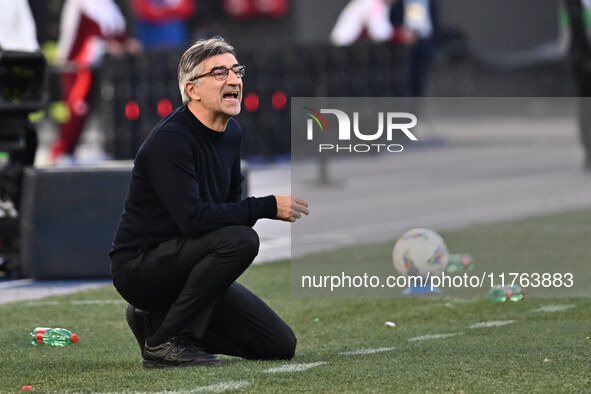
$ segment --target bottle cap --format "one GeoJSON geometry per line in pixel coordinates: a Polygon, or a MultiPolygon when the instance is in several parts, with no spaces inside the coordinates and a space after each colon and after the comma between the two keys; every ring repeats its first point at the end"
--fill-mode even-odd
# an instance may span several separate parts
{"type": "Polygon", "coordinates": [[[78,335],[76,334],[72,334],[70,337],[70,341],[73,343],[77,343],[79,339],[78,335]]]}

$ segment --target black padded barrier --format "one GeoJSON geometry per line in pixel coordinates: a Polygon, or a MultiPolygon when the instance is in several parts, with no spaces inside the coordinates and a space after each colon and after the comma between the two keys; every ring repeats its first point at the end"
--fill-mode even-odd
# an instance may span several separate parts
{"type": "Polygon", "coordinates": [[[21,269],[24,275],[36,279],[106,278],[110,276],[108,253],[122,212],[131,174],[131,163],[118,163],[97,167],[47,168],[29,168],[25,170],[21,217],[21,269]]]}

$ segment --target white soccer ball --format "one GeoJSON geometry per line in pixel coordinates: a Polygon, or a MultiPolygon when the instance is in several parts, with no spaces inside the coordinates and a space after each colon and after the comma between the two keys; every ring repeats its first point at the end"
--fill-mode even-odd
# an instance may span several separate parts
{"type": "Polygon", "coordinates": [[[439,234],[432,230],[424,228],[415,228],[408,231],[397,240],[392,252],[393,264],[396,270],[404,275],[425,277],[429,272],[431,276],[442,273],[447,265],[449,253],[446,245],[443,239],[439,234]]]}

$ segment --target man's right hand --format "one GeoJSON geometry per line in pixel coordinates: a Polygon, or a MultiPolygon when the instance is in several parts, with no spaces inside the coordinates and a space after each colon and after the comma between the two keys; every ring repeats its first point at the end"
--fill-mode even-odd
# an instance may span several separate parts
{"type": "Polygon", "coordinates": [[[308,203],[301,198],[289,195],[283,195],[279,196],[275,196],[277,203],[277,219],[285,221],[294,222],[302,216],[302,214],[309,215],[308,203]]]}

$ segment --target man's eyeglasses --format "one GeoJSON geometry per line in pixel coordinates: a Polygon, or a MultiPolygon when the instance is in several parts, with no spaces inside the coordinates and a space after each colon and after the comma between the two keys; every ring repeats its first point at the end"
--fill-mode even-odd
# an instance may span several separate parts
{"type": "Polygon", "coordinates": [[[208,72],[198,76],[191,80],[194,81],[198,79],[209,75],[213,76],[217,80],[222,81],[228,79],[230,69],[237,77],[242,78],[245,74],[245,65],[235,65],[234,67],[228,68],[221,66],[215,67],[208,72]]]}

